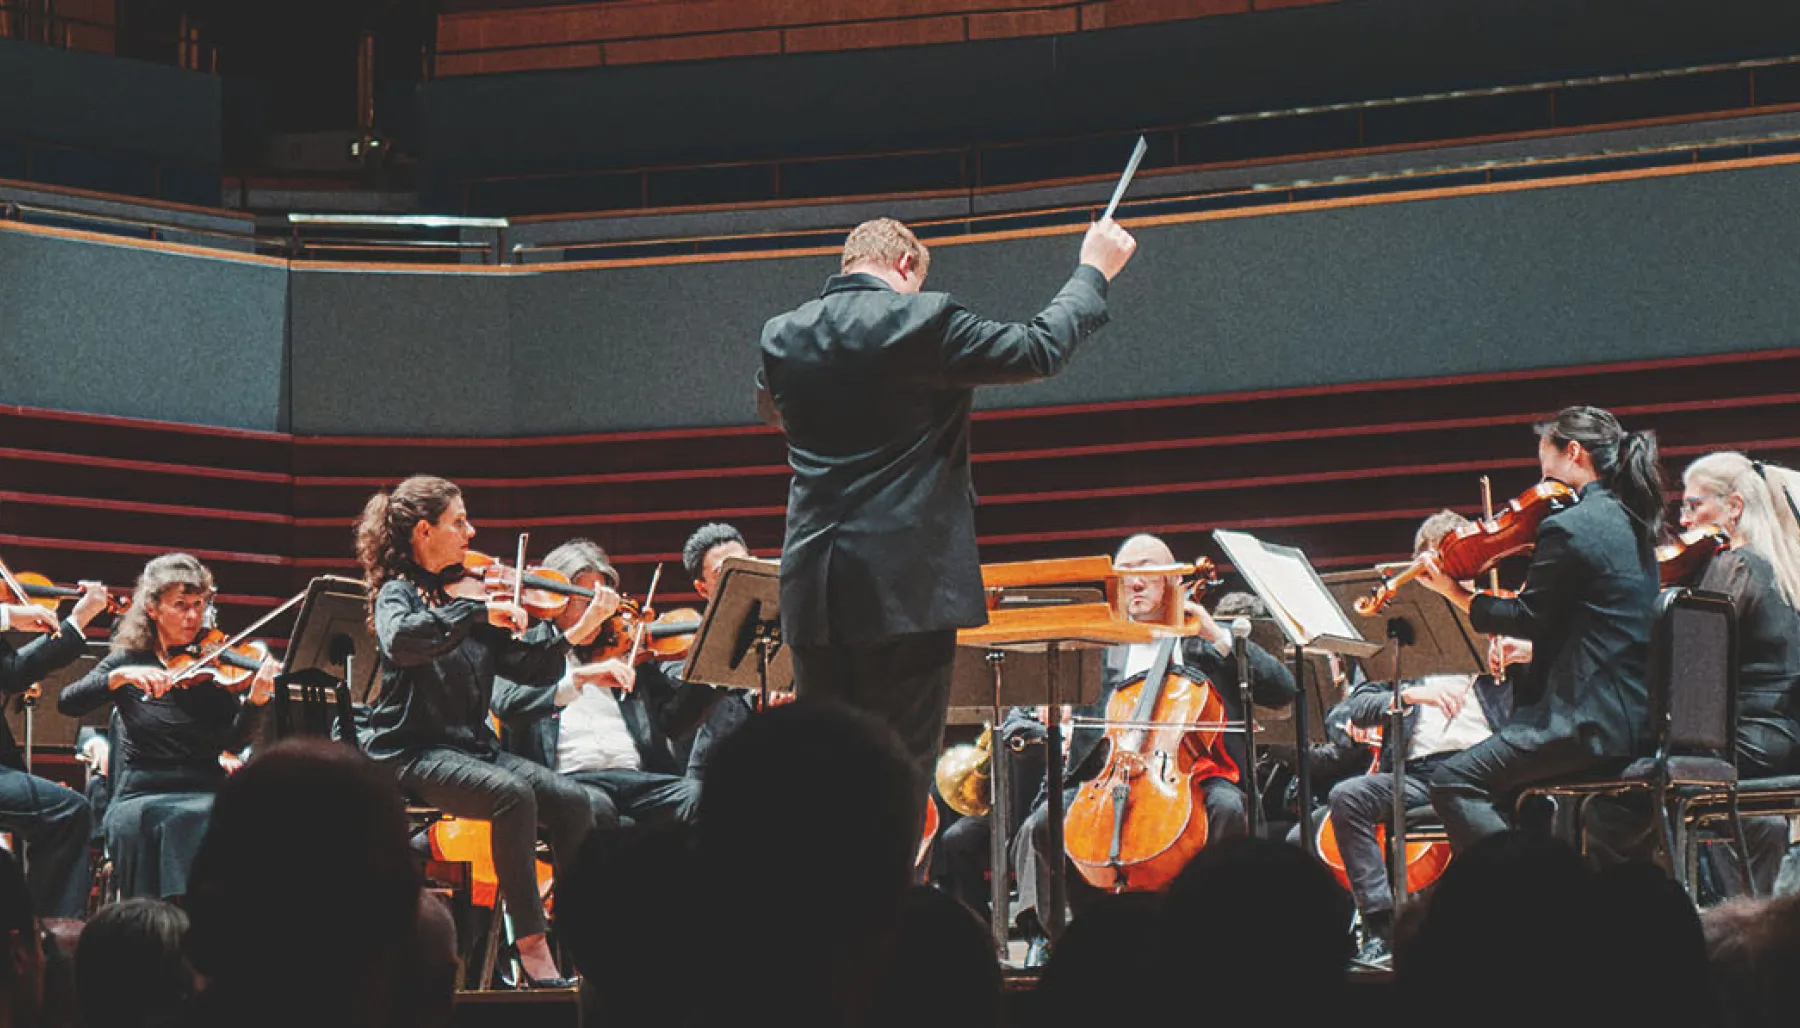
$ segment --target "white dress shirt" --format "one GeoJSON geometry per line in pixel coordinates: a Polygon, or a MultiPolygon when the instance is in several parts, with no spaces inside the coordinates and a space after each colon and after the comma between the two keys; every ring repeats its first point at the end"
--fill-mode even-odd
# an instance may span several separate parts
{"type": "Polygon", "coordinates": [[[557,687],[556,701],[562,708],[555,760],[558,773],[619,769],[636,770],[641,768],[641,757],[623,716],[618,697],[613,689],[574,683],[572,672],[576,662],[571,655],[567,671],[557,687]]]}

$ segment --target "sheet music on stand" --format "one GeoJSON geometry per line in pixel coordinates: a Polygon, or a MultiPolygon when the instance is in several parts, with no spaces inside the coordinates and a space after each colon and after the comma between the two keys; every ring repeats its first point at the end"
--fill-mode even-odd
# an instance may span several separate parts
{"type": "Polygon", "coordinates": [[[1367,617],[1354,613],[1353,601],[1368,594],[1383,581],[1383,566],[1372,570],[1358,570],[1329,573],[1321,577],[1333,595],[1350,611],[1351,622],[1369,637],[1383,639],[1378,650],[1361,660],[1366,678],[1383,682],[1393,679],[1401,641],[1388,627],[1398,620],[1411,628],[1411,637],[1405,641],[1404,678],[1411,680],[1439,674],[1479,674],[1485,667],[1486,639],[1472,627],[1467,614],[1442,597],[1414,581],[1401,587],[1393,600],[1380,613],[1367,617]]]}
{"type": "MultiPolygon", "coordinates": [[[[1302,551],[1295,548],[1264,543],[1247,533],[1216,529],[1212,536],[1255,594],[1262,599],[1287,640],[1296,683],[1306,682],[1305,653],[1310,647],[1360,659],[1381,651],[1381,645],[1365,639],[1321,580],[1302,551]]],[[[1297,746],[1296,778],[1302,799],[1299,810],[1301,839],[1313,838],[1310,761],[1306,746],[1297,746]]],[[[1298,696],[1294,711],[1294,734],[1297,739],[1307,738],[1310,733],[1308,705],[1298,696]]]]}
{"type": "Polygon", "coordinates": [[[1290,645],[1316,648],[1357,657],[1379,652],[1381,645],[1369,642],[1361,634],[1300,550],[1290,547],[1267,544],[1249,534],[1221,529],[1212,534],[1237,570],[1268,607],[1272,617],[1281,628],[1290,645]]]}

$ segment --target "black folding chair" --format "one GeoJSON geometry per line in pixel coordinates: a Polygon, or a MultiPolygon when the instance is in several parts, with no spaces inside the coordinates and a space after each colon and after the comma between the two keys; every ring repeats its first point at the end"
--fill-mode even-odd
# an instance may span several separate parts
{"type": "Polygon", "coordinates": [[[1693,806],[1703,801],[1722,804],[1748,885],[1747,846],[1738,809],[1738,782],[1735,759],[1737,659],[1736,629],[1733,608],[1727,597],[1675,587],[1659,593],[1652,633],[1649,678],[1653,755],[1636,760],[1615,777],[1546,783],[1528,788],[1517,798],[1519,806],[1534,795],[1573,800],[1580,847],[1587,852],[1587,815],[1594,797],[1649,792],[1658,820],[1658,841],[1674,877],[1694,897],[1696,886],[1689,853],[1693,806]]]}

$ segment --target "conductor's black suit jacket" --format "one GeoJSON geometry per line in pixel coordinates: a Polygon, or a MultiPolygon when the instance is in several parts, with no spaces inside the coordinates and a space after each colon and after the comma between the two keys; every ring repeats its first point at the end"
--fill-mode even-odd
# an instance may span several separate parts
{"type": "Polygon", "coordinates": [[[1105,323],[1107,281],[1096,268],[1080,265],[1049,305],[1027,324],[982,319],[943,293],[900,294],[871,274],[832,276],[820,297],[767,322],[761,338],[763,377],[787,437],[792,474],[781,570],[783,640],[793,645],[858,645],[907,634],[985,624],[969,464],[969,418],[975,386],[1036,381],[1059,373],[1082,340],[1105,323]]]}

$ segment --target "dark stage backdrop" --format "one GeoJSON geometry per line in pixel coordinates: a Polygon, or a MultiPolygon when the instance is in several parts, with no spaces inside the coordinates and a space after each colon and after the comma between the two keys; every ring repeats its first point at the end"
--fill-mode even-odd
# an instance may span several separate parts
{"type": "MultiPolygon", "coordinates": [[[[836,261],[819,254],[586,270],[492,273],[306,269],[280,270],[0,232],[0,401],[317,434],[504,436],[750,423],[758,330],[768,316],[814,295],[836,261]],[[210,387],[201,394],[164,380],[189,368],[210,387]],[[291,375],[291,419],[281,409],[283,368],[291,375]],[[284,313],[291,359],[279,358],[284,313]]],[[[1772,165],[1396,202],[1369,202],[1137,228],[1141,253],[1113,290],[1114,321],[1059,380],[986,393],[984,405],[1007,407],[1187,395],[1790,347],[1800,335],[1800,164],[1772,165]]],[[[992,317],[1027,318],[1054,293],[1074,263],[1077,235],[937,246],[930,280],[992,317]]]]}

